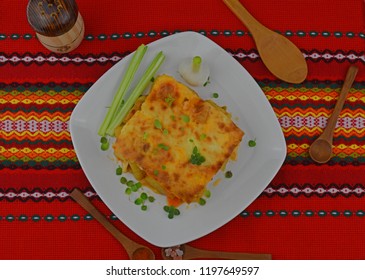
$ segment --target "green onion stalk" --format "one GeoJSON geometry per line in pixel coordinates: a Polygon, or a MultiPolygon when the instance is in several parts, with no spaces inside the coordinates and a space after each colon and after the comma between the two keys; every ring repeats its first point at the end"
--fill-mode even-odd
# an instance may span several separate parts
{"type": "Polygon", "coordinates": [[[134,54],[130,63],[116,93],[104,119],[97,133],[101,136],[105,136],[109,126],[112,120],[118,113],[118,111],[122,104],[124,96],[128,89],[135,75],[147,50],[147,46],[143,45],[138,47],[134,54]]]}
{"type": "Polygon", "coordinates": [[[106,130],[106,134],[111,135],[109,136],[114,136],[114,131],[117,126],[121,123],[135,103],[138,98],[144,91],[165,59],[165,56],[161,50],[155,57],[148,67],[136,86],[131,93],[129,97],[121,109],[113,118],[110,124],[106,130]]]}

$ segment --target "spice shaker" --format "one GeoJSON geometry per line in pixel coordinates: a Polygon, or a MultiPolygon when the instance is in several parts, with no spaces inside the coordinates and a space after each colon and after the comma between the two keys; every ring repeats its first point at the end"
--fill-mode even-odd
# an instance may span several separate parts
{"type": "Polygon", "coordinates": [[[79,46],[83,39],[85,30],[83,18],[79,12],[78,7],[75,0],[29,0],[27,8],[27,14],[28,22],[36,32],[36,35],[40,42],[48,49],[54,52],[61,53],[66,53],[73,50],[79,46]]]}

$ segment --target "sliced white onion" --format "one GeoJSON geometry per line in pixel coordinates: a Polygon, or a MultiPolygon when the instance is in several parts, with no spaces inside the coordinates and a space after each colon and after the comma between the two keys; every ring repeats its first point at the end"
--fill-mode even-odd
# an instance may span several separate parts
{"type": "Polygon", "coordinates": [[[194,69],[193,60],[193,58],[186,58],[179,64],[178,71],[182,77],[189,85],[194,86],[203,86],[208,80],[210,74],[210,70],[208,64],[203,61],[201,61],[200,66],[198,70],[194,69]]]}

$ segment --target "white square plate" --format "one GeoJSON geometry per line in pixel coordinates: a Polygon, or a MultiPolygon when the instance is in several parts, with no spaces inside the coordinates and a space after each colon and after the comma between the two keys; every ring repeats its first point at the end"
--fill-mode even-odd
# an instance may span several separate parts
{"type": "MultiPolygon", "coordinates": [[[[150,44],[136,77],[140,77],[157,52],[163,51],[166,58],[158,73],[174,76],[178,80],[183,81],[177,72],[178,64],[185,58],[198,55],[209,64],[211,71],[209,84],[204,87],[194,88],[203,99],[211,99],[214,92],[218,93],[220,97],[213,99],[217,104],[227,106],[227,110],[232,114],[232,119],[245,133],[238,152],[238,158],[227,165],[226,170],[232,171],[233,177],[229,179],[225,178],[224,171],[219,172],[208,186],[211,192],[211,196],[204,207],[197,204],[183,205],[179,207],[181,214],[169,220],[163,207],[167,203],[164,196],[153,194],[156,199],[154,203],[148,203],[148,211],[143,211],[133,203],[133,199],[124,193],[125,186],[120,183],[119,178],[115,173],[118,164],[113,155],[112,149],[106,152],[100,150],[100,137],[97,132],[120,82],[122,76],[131,58],[130,54],[112,67],[90,88],[77,105],[72,114],[70,122],[71,136],[78,159],[89,181],[98,194],[115,215],[134,232],[155,246],[166,247],[185,243],[206,235],[230,221],[248,206],[266,187],[280,168],[286,156],[286,145],[281,128],[269,102],[259,86],[245,69],[221,47],[206,37],[194,32],[183,32],[160,39],[150,44]],[[256,140],[257,146],[248,147],[248,140],[256,140]],[[223,180],[216,187],[212,183],[220,178],[223,180]]],[[[133,176],[123,175],[132,180],[133,176]]],[[[145,192],[153,193],[146,187],[145,192]]]]}

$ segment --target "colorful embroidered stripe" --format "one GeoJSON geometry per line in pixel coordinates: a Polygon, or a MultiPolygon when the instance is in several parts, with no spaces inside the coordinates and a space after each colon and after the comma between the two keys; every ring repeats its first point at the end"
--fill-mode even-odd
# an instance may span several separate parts
{"type": "MultiPolygon", "coordinates": [[[[302,197],[310,197],[314,196],[321,198],[331,197],[332,198],[340,196],[347,198],[352,197],[360,198],[365,196],[365,187],[360,184],[338,184],[332,183],[327,185],[321,184],[308,184],[310,183],[300,184],[296,183],[291,185],[281,184],[276,185],[272,183],[270,183],[260,196],[271,197],[277,196],[282,197],[286,197],[290,196],[295,198],[302,197]]],[[[3,200],[10,202],[17,201],[25,202],[30,200],[37,202],[43,201],[50,202],[55,200],[62,201],[66,201],[71,199],[70,194],[71,191],[66,187],[56,188],[50,187],[43,189],[37,187],[29,189],[30,188],[23,188],[17,189],[12,187],[8,188],[1,188],[0,184],[0,201],[3,200]]],[[[82,191],[88,198],[95,199],[93,198],[100,199],[95,190],[89,187],[82,191]]]]}
{"type": "MultiPolygon", "coordinates": [[[[290,85],[285,83],[266,81],[259,81],[260,85],[273,108],[281,126],[285,136],[287,145],[287,164],[302,164],[306,165],[311,163],[308,154],[309,145],[318,137],[323,130],[332,111],[339,94],[341,87],[341,82],[319,81],[308,81],[301,85],[290,85]]],[[[333,147],[333,152],[334,156],[329,163],[330,165],[337,164],[345,165],[350,164],[358,165],[365,162],[365,146],[362,140],[365,130],[365,122],[363,105],[365,100],[365,92],[363,83],[355,83],[349,93],[344,108],[341,113],[335,129],[333,147]]]]}
{"type": "MultiPolygon", "coordinates": [[[[9,64],[13,66],[20,64],[29,65],[34,64],[41,65],[45,64],[56,65],[56,64],[67,65],[71,64],[78,65],[85,64],[91,66],[97,64],[104,65],[110,63],[115,64],[131,52],[119,53],[114,53],[108,54],[104,53],[96,54],[65,54],[61,55],[52,53],[48,54],[40,53],[35,54],[25,53],[22,54],[18,53],[13,53],[9,54],[0,52],[0,65],[4,65],[9,64]]],[[[347,61],[354,63],[358,61],[365,62],[365,52],[345,51],[339,50],[335,51],[325,50],[301,50],[307,61],[320,62],[322,61],[328,63],[332,61],[342,62],[347,61]]],[[[244,61],[246,60],[254,62],[260,58],[256,49],[246,50],[240,48],[238,49],[225,49],[233,57],[239,61],[244,61]]]]}
{"type": "MultiPolygon", "coordinates": [[[[151,31],[128,32],[120,33],[115,33],[105,34],[103,33],[95,35],[93,34],[86,34],[84,39],[89,41],[98,40],[100,41],[111,40],[138,38],[150,37],[153,38],[157,36],[163,37],[171,35],[177,33],[181,32],[180,30],[168,31],[169,30],[156,31],[151,30],[151,31]]],[[[291,30],[281,31],[277,30],[275,31],[279,33],[288,37],[296,36],[300,37],[304,37],[308,36],[313,37],[327,37],[340,38],[344,37],[351,38],[365,38],[365,32],[344,31],[346,32],[336,31],[318,31],[312,30],[308,31],[300,30],[295,31],[291,30]]],[[[195,30],[203,35],[220,36],[239,36],[250,35],[250,33],[246,31],[242,30],[223,30],[214,29],[210,30],[195,30]]],[[[35,35],[30,33],[20,34],[15,33],[9,34],[0,33],[0,40],[7,40],[5,39],[16,40],[23,39],[25,40],[36,39],[35,35]]]]}
{"type": "MultiPolygon", "coordinates": [[[[80,168],[71,140],[69,130],[69,119],[73,109],[84,93],[91,85],[91,83],[81,84],[54,83],[44,84],[30,83],[18,84],[8,84],[0,83],[0,130],[1,134],[0,145],[0,168],[16,168],[55,169],[80,168]]],[[[285,164],[310,164],[311,162],[308,156],[308,149],[311,142],[319,135],[326,124],[331,113],[341,87],[341,81],[307,81],[301,85],[292,85],[281,82],[265,80],[259,83],[275,112],[284,133],[287,145],[287,156],[285,164]]],[[[334,137],[334,156],[328,164],[333,165],[337,164],[344,165],[350,164],[355,165],[363,164],[365,160],[365,146],[362,142],[362,138],[365,131],[365,114],[363,106],[365,100],[364,82],[358,82],[353,85],[338,122],[334,137]]]]}
{"type": "Polygon", "coordinates": [[[315,217],[313,216],[322,217],[350,217],[357,217],[361,218],[365,216],[365,210],[346,210],[342,211],[338,210],[300,210],[281,210],[277,211],[271,210],[263,211],[257,210],[251,212],[247,211],[243,211],[240,215],[241,217],[246,218],[253,217],[257,218],[266,217],[302,217],[315,217]]]}
{"type": "Polygon", "coordinates": [[[1,135],[0,142],[0,168],[21,169],[57,169],[80,168],[72,143],[69,130],[69,120],[74,107],[86,91],[91,85],[91,83],[81,84],[70,84],[64,83],[58,84],[52,83],[44,84],[40,83],[8,84],[0,83],[0,131],[1,135]]]}
{"type": "MultiPolygon", "coordinates": [[[[260,218],[267,217],[272,218],[277,217],[281,218],[292,217],[297,217],[310,218],[312,217],[331,218],[345,217],[350,218],[363,218],[365,215],[365,210],[303,210],[278,210],[280,211],[271,210],[263,211],[257,210],[252,212],[244,211],[239,215],[245,219],[250,218],[260,218]]],[[[8,214],[4,216],[0,216],[0,222],[52,222],[56,221],[61,222],[71,221],[75,222],[80,221],[92,221],[94,218],[89,214],[83,215],[75,214],[69,215],[61,214],[55,215],[49,214],[45,215],[31,214],[33,215],[22,214],[18,215],[8,214]]],[[[113,214],[109,215],[106,215],[106,218],[113,221],[119,219],[113,214]]]]}

